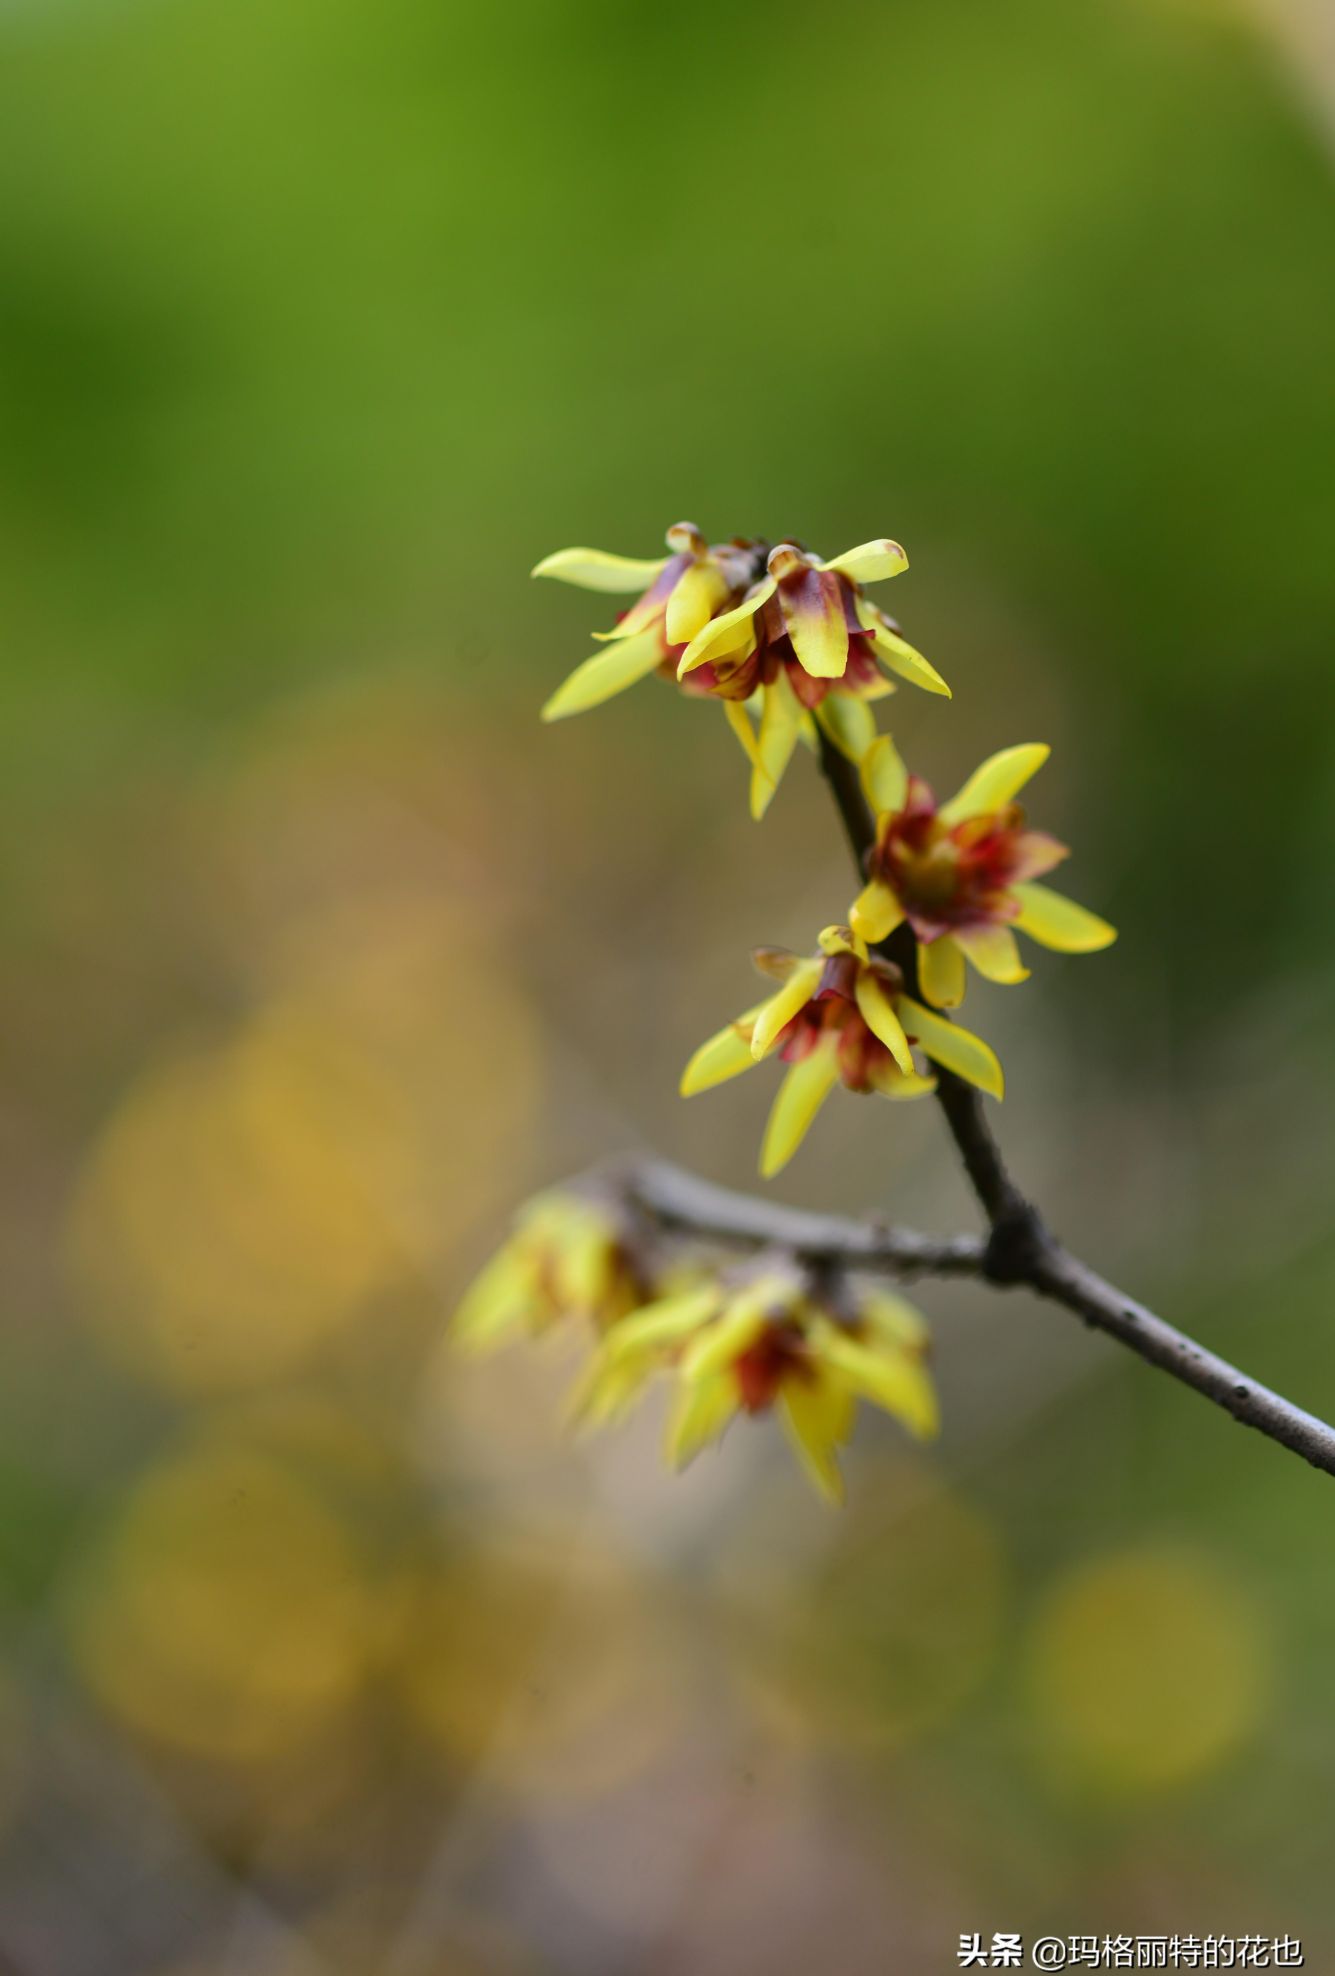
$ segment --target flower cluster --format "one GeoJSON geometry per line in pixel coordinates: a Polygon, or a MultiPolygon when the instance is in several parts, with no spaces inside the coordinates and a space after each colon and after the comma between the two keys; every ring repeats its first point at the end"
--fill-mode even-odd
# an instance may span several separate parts
{"type": "Polygon", "coordinates": [[[605,647],[577,668],[544,706],[543,718],[550,721],[592,708],[654,672],[677,679],[686,693],[718,700],[751,765],[751,814],[763,816],[801,735],[813,738],[813,721],[855,762],[876,737],[868,702],[894,692],[893,673],[930,692],[950,696],[944,680],[864,593],[864,586],[894,577],[908,566],[903,548],[888,539],[869,542],[826,563],[790,540],[775,545],[740,539],[712,546],[692,523],[680,523],[667,531],[668,558],[646,563],[587,549],[563,550],[540,561],[533,573],[604,592],[640,593],[611,631],[596,635],[605,647]]]}
{"type": "Polygon", "coordinates": [[[589,1428],[621,1420],[658,1373],[671,1374],[674,1388],[667,1437],[670,1462],[679,1468],[721,1435],[735,1415],[778,1412],[816,1488],[832,1501],[843,1495],[836,1451],[852,1433],[857,1399],[871,1400],[921,1437],[936,1431],[937,1407],[926,1364],[927,1328],[920,1312],[885,1289],[829,1275],[819,1278],[788,1256],[768,1257],[726,1272],[686,1259],[666,1267],[647,1229],[608,1201],[556,1190],[537,1197],[518,1215],[513,1233],[467,1290],[454,1316],[455,1343],[474,1355],[563,1325],[581,1324],[593,1334],[594,1353],[572,1399],[572,1418],[589,1428]]]}
{"type": "MultiPolygon", "coordinates": [[[[883,537],[824,561],[795,540],[711,542],[691,523],[668,529],[666,557],[643,562],[588,549],[563,550],[539,563],[533,573],[633,600],[542,710],[547,721],[590,709],[654,672],[694,697],[718,700],[750,764],[752,816],[764,815],[800,738],[821,751],[846,813],[860,806],[841,755],[854,765],[874,821],[860,890],[843,923],[825,927],[809,957],[765,947],[754,958],[774,990],[701,1045],[687,1064],[680,1089],[692,1096],[775,1056],[785,1066],[764,1132],[759,1169],[770,1178],[790,1161],[833,1087],[909,1100],[958,1079],[1000,1100],[1003,1071],[989,1045],[944,1013],[964,1000],[967,962],[989,981],[1010,985],[1028,978],[1015,933],[1063,953],[1095,952],[1116,938],[1107,922],[1037,881],[1068,855],[1063,844],[1029,826],[1017,796],[1050,754],[1045,744],[1011,746],[986,760],[947,802],[907,769],[889,734],[878,734],[871,706],[903,681],[948,699],[947,684],[865,592],[908,568],[903,548],[883,537]]],[[[669,1456],[680,1465],[737,1415],[778,1412],[818,1488],[836,1498],[841,1488],[837,1459],[859,1397],[873,1401],[920,1435],[936,1425],[922,1317],[902,1300],[779,1254],[733,1272],[698,1263],[670,1278],[612,1209],[585,1197],[545,1196],[526,1213],[508,1244],[468,1292],[457,1321],[460,1338],[474,1346],[545,1329],[565,1314],[584,1317],[599,1340],[575,1408],[588,1425],[618,1418],[659,1371],[673,1379],[669,1456]]]]}

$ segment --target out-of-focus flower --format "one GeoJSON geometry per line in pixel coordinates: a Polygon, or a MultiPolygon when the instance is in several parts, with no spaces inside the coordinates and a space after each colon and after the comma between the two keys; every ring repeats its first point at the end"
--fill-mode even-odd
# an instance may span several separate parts
{"type": "Polygon", "coordinates": [[[717,1439],[737,1413],[760,1414],[776,1408],[807,1473],[824,1496],[838,1502],[844,1491],[836,1451],[850,1437],[858,1398],[874,1401],[921,1437],[934,1433],[939,1419],[935,1393],[925,1362],[928,1333],[920,1312],[883,1288],[818,1281],[787,1258],[760,1261],[693,1291],[656,1302],[614,1328],[603,1341],[576,1396],[576,1415],[591,1426],[617,1419],[633,1404],[656,1372],[671,1371],[676,1387],[668,1425],[667,1450],[671,1463],[681,1467],[706,1444],[717,1439]]]}
{"type": "Polygon", "coordinates": [[[966,958],[989,980],[1011,984],[1028,978],[1014,935],[1017,928],[1049,948],[1069,953],[1098,951],[1116,939],[1115,929],[1100,917],[1033,880],[1067,857],[1067,848],[1050,836],[1027,828],[1024,810],[1013,798],[1050,755],[1046,744],[1021,744],[986,759],[954,797],[939,806],[926,782],[909,775],[888,736],[882,736],[863,758],[863,781],[877,814],[876,841],[868,859],[868,882],[851,910],[852,927],[867,941],[878,942],[906,920],[920,944],[919,975],[924,997],[937,1007],[954,1007],[964,998],[966,958]]]}
{"type": "Polygon", "coordinates": [[[760,1171],[765,1178],[777,1173],[794,1154],[829,1091],[838,1081],[854,1092],[874,1091],[891,1098],[913,1098],[933,1090],[934,1080],[917,1072],[912,1052],[914,1044],[927,1056],[1000,1099],[1004,1090],[1000,1064],[988,1044],[905,994],[902,974],[894,964],[869,953],[864,940],[846,926],[831,926],[820,933],[818,954],[805,959],[782,949],[756,949],[756,966],[783,984],[776,992],[709,1039],[693,1055],[682,1078],[681,1092],[688,1096],[720,1083],[776,1051],[789,1066],[770,1113],[760,1156],[760,1171]]]}
{"type": "Polygon", "coordinates": [[[565,1319],[584,1320],[601,1332],[644,1303],[652,1292],[629,1225],[614,1207],[574,1194],[553,1192],[535,1198],[520,1212],[512,1235],[469,1286],[454,1316],[453,1335],[460,1347],[479,1352],[490,1350],[517,1335],[537,1336],[565,1319]]]}
{"type": "Polygon", "coordinates": [[[548,721],[593,707],[655,670],[678,678],[687,693],[718,700],[751,765],[751,810],[758,818],[768,807],[800,735],[814,741],[813,717],[842,752],[859,762],[876,737],[868,702],[895,690],[886,669],[929,691],[949,696],[949,688],[926,660],[903,639],[894,623],[866,599],[862,585],[892,577],[908,566],[903,549],[886,539],[867,543],[825,563],[789,540],[774,547],[743,539],[710,547],[694,525],[682,523],[667,532],[672,555],[662,562],[639,562],[582,549],[557,552],[533,571],[599,590],[647,588],[604,639],[611,646],[577,668],[542,710],[548,721]]]}

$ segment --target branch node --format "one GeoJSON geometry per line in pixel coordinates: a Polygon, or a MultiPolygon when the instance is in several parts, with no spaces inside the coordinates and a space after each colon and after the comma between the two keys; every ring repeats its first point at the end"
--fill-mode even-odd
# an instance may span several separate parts
{"type": "Polygon", "coordinates": [[[983,1252],[982,1273],[986,1280],[1000,1286],[1010,1286],[1034,1280],[1040,1266],[1051,1246],[1051,1240],[1036,1208],[1028,1201],[1018,1201],[1005,1208],[992,1225],[983,1252]]]}

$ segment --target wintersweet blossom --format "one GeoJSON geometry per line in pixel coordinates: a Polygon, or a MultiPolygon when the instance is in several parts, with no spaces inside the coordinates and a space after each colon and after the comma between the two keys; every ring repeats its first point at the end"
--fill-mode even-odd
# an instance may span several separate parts
{"type": "Polygon", "coordinates": [[[693,523],[682,522],[667,530],[668,557],[655,560],[633,559],[585,548],[562,550],[543,558],[531,573],[536,577],[548,577],[602,593],[635,595],[636,601],[621,614],[611,632],[593,634],[605,648],[578,666],[542,709],[543,720],[551,721],[592,708],[662,667],[671,676],[680,655],[713,614],[747,586],[755,563],[749,544],[739,543],[711,547],[693,523]]]}
{"type": "Polygon", "coordinates": [[[677,679],[688,694],[718,699],[751,767],[751,813],[764,815],[800,736],[814,741],[813,720],[853,761],[859,761],[876,736],[868,702],[896,690],[888,672],[949,698],[949,687],[927,660],[903,639],[896,624],[865,597],[863,585],[891,578],[908,566],[903,549],[887,538],[867,543],[825,563],[789,540],[774,546],[742,539],[711,547],[694,524],[680,523],[668,531],[669,558],[645,563],[582,548],[558,552],[539,563],[533,572],[599,590],[642,593],[601,641],[607,646],[576,669],[542,709],[549,722],[594,707],[655,671],[677,679]]]}
{"type": "Polygon", "coordinates": [[[857,1093],[874,1091],[893,1099],[918,1097],[934,1089],[934,1080],[917,1070],[912,1048],[1000,1099],[1003,1092],[1002,1069],[990,1046],[905,993],[902,972],[893,963],[869,953],[865,940],[847,926],[830,926],[819,935],[819,953],[807,959],[775,947],[755,950],[757,968],[783,983],[777,991],[706,1041],[688,1062],[680,1088],[687,1097],[729,1079],[770,1054],[777,1054],[788,1066],[769,1116],[759,1159],[762,1176],[772,1177],[792,1158],[825,1099],[837,1082],[857,1093]]]}
{"type": "Polygon", "coordinates": [[[671,1375],[674,1389],[667,1430],[667,1458],[678,1468],[720,1435],[736,1415],[777,1412],[810,1479],[827,1499],[840,1501],[844,1492],[837,1451],[850,1438],[858,1399],[872,1400],[921,1438],[936,1432],[939,1411],[926,1360],[928,1337],[925,1320],[907,1301],[877,1286],[818,1281],[789,1259],[760,1259],[744,1270],[647,1306],[607,1333],[575,1397],[574,1412],[587,1426],[601,1425],[623,1416],[659,1372],[671,1375]]]}
{"type": "Polygon", "coordinates": [[[732,609],[716,616],[692,639],[678,661],[678,676],[687,690],[718,695],[752,766],[752,815],[762,815],[779,783],[800,734],[809,734],[812,716],[833,742],[856,763],[876,739],[869,702],[894,690],[886,668],[926,690],[949,697],[949,687],[931,665],[899,635],[898,627],[864,596],[862,584],[888,579],[908,567],[900,545],[882,538],[824,563],[788,540],[767,555],[766,572],[732,609]],[[759,721],[754,730],[746,710],[746,702],[758,705],[759,721]]]}
{"type": "Polygon", "coordinates": [[[554,1191],[534,1198],[517,1215],[512,1235],[468,1287],[456,1311],[452,1330],[459,1346],[479,1352],[490,1350],[517,1335],[535,1336],[568,1319],[583,1320],[601,1333],[640,1305],[653,1293],[624,1221],[613,1208],[575,1194],[554,1191]]]}
{"type": "Polygon", "coordinates": [[[1015,938],[1016,928],[1051,949],[1070,953],[1098,951],[1116,939],[1115,929],[1097,915],[1035,881],[1069,855],[1065,846],[1047,834],[1029,829],[1016,795],[1051,753],[1045,744],[1024,744],[1004,749],[981,764],[954,797],[939,805],[926,782],[909,775],[888,736],[881,736],[863,758],[863,781],[877,817],[875,842],[867,861],[868,882],[851,910],[851,924],[865,941],[877,943],[906,921],[919,942],[919,982],[925,999],[937,1007],[954,1007],[964,999],[966,959],[992,982],[1016,983],[1029,977],[1015,938]]]}

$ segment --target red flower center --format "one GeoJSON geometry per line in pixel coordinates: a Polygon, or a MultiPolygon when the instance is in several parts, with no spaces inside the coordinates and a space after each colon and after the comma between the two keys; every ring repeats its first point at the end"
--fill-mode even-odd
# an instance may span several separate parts
{"type": "MultiPolygon", "coordinates": [[[[826,960],[822,976],[810,1000],[780,1033],[779,1057],[789,1063],[801,1061],[826,1039],[834,1038],[841,1081],[853,1092],[867,1092],[873,1088],[875,1075],[895,1063],[886,1045],[873,1033],[855,1004],[856,984],[860,968],[867,966],[850,953],[837,953],[826,960]]],[[[898,969],[875,959],[869,964],[892,994],[903,988],[898,969]]]]}
{"type": "Polygon", "coordinates": [[[762,1412],[772,1404],[785,1377],[810,1378],[811,1370],[806,1345],[799,1327],[793,1324],[770,1326],[734,1363],[732,1369],[738,1385],[742,1407],[750,1414],[762,1412]]]}
{"type": "Polygon", "coordinates": [[[853,594],[848,585],[840,581],[849,638],[848,658],[843,674],[837,679],[812,677],[799,663],[777,598],[771,596],[752,619],[756,642],[754,651],[748,657],[728,656],[699,665],[680,682],[685,691],[737,700],[747,700],[759,687],[772,684],[783,670],[800,704],[811,711],[833,690],[862,694],[878,684],[881,676],[871,640],[857,620],[853,594]]]}
{"type": "Polygon", "coordinates": [[[950,825],[941,820],[931,788],[917,778],[911,778],[904,808],[882,820],[869,871],[891,888],[920,939],[931,940],[951,930],[1012,920],[1019,909],[1008,888],[1037,867],[1047,869],[1060,848],[1024,829],[1024,811],[1017,805],[950,825]]]}

